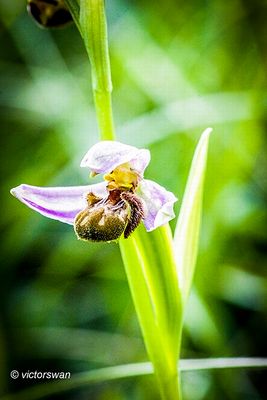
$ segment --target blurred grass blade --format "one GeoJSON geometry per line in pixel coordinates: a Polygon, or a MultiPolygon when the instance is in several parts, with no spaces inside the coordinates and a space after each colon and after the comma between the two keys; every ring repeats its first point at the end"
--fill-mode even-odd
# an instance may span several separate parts
{"type": "Polygon", "coordinates": [[[210,369],[221,369],[244,368],[267,368],[267,358],[235,357],[237,358],[217,358],[195,359],[181,360],[180,367],[181,371],[201,370],[210,369]]]}
{"type": "MultiPolygon", "coordinates": [[[[73,374],[69,380],[61,380],[37,385],[19,392],[1,397],[0,400],[34,400],[50,396],[54,394],[66,392],[73,389],[85,387],[97,383],[111,380],[134,377],[138,376],[149,375],[153,373],[153,368],[151,363],[147,362],[140,363],[128,364],[109,367],[99,369],[81,373],[73,374]]],[[[181,360],[179,369],[183,372],[195,370],[212,369],[241,368],[267,368],[267,358],[245,358],[220,358],[181,360]]]]}
{"type": "Polygon", "coordinates": [[[194,272],[198,248],[199,234],[200,227],[202,206],[203,188],[206,165],[209,137],[212,129],[208,128],[203,133],[197,146],[191,166],[190,172],[186,187],[174,236],[174,245],[175,257],[178,270],[179,279],[182,289],[184,301],[187,299],[190,289],[194,272]]]}

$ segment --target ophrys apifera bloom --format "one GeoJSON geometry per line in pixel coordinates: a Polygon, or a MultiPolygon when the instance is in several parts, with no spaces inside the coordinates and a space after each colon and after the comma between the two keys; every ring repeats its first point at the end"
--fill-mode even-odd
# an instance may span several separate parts
{"type": "Polygon", "coordinates": [[[153,181],[144,179],[143,174],[150,161],[150,150],[141,149],[114,141],[103,141],[94,145],[86,154],[81,162],[81,167],[90,168],[92,176],[103,174],[103,182],[84,186],[58,187],[40,187],[23,184],[11,190],[12,194],[29,207],[47,217],[72,225],[79,239],[91,241],[110,241],[119,239],[123,235],[126,239],[142,221],[148,232],[153,230],[174,218],[173,206],[177,199],[174,194],[153,181]]]}

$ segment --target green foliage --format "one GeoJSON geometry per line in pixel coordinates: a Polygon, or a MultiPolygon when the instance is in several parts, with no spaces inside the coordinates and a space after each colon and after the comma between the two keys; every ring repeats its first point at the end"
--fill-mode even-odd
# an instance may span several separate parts
{"type": "MultiPolygon", "coordinates": [[[[201,357],[264,355],[266,338],[266,305],[267,297],[266,264],[266,220],[266,125],[264,112],[266,103],[266,3],[258,1],[198,1],[180,2],[169,0],[165,2],[113,0],[107,2],[114,97],[114,110],[119,140],[138,146],[149,146],[153,158],[146,176],[158,181],[182,199],[192,155],[201,131],[208,125],[214,129],[206,178],[200,246],[193,291],[188,300],[182,349],[182,358],[201,357]]],[[[78,169],[79,161],[87,149],[98,140],[87,55],[75,26],[53,32],[38,29],[27,15],[24,2],[3,0],[0,5],[1,31],[1,91],[0,95],[1,129],[1,191],[2,205],[1,230],[1,325],[0,346],[1,358],[0,379],[2,393],[22,389],[28,382],[11,382],[7,374],[12,368],[48,370],[52,369],[76,372],[130,362],[139,362],[147,359],[117,246],[87,245],[77,241],[70,227],[41,218],[9,196],[9,189],[22,182],[39,185],[83,184],[88,182],[88,172],[78,169]]],[[[232,371],[186,374],[187,400],[265,399],[264,374],[259,371],[249,373],[232,371]]],[[[144,377],[94,386],[64,394],[64,400],[88,397],[99,399],[155,400],[156,386],[152,378],[144,377]]]]}
{"type": "MultiPolygon", "coordinates": [[[[108,367],[81,373],[75,374],[72,379],[66,382],[59,381],[46,384],[37,385],[13,395],[9,395],[2,397],[2,400],[34,400],[55,394],[79,388],[101,382],[111,381],[124,378],[129,378],[137,376],[148,375],[153,374],[153,368],[151,363],[144,362],[142,363],[119,365],[112,367],[108,367]]],[[[267,359],[247,358],[237,358],[233,359],[229,358],[219,358],[217,359],[204,359],[200,360],[196,359],[188,360],[181,360],[180,365],[180,372],[187,372],[196,370],[215,369],[221,369],[228,368],[232,369],[241,368],[267,368],[267,359]]]]}
{"type": "Polygon", "coordinates": [[[179,357],[183,314],[181,293],[179,287],[175,264],[173,256],[172,237],[167,225],[147,234],[145,227],[141,227],[128,239],[124,240],[120,240],[120,246],[128,280],[139,321],[148,353],[153,364],[154,370],[158,380],[159,386],[161,391],[162,399],[180,399],[179,394],[177,370],[177,365],[179,357]]]}
{"type": "Polygon", "coordinates": [[[192,283],[198,250],[200,225],[202,212],[202,205],[204,180],[206,169],[206,163],[208,147],[209,137],[211,130],[209,127],[202,135],[194,156],[188,179],[186,184],[186,188],[182,203],[174,236],[174,246],[175,258],[183,300],[186,301],[190,291],[192,283]]]}
{"type": "Polygon", "coordinates": [[[202,206],[203,189],[209,137],[211,129],[209,128],[202,135],[194,156],[175,232],[174,241],[168,226],[161,227],[151,233],[147,233],[144,228],[139,230],[129,239],[120,241],[120,245],[127,276],[148,353],[152,362],[161,390],[162,399],[175,399],[181,398],[180,390],[177,386],[180,380],[178,375],[177,366],[180,354],[181,337],[185,304],[191,287],[198,248],[200,223],[202,206]]]}

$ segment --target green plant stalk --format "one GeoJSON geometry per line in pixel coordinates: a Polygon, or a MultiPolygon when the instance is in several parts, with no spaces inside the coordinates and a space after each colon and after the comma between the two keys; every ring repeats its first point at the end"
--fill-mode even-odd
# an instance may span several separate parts
{"type": "MultiPolygon", "coordinates": [[[[172,233],[169,224],[163,226],[148,234],[151,239],[150,242],[153,246],[153,250],[159,262],[159,268],[161,273],[159,277],[158,284],[158,288],[164,287],[164,297],[166,301],[165,316],[167,325],[166,330],[169,335],[171,343],[170,345],[171,349],[176,355],[176,363],[179,358],[181,334],[183,319],[183,301],[181,293],[180,283],[178,279],[177,268],[174,250],[172,233]]],[[[146,250],[148,247],[148,243],[146,243],[146,250]]],[[[142,238],[142,242],[144,242],[145,238],[142,238]]],[[[148,237],[147,236],[146,232],[143,233],[148,237]]]]}
{"type": "MultiPolygon", "coordinates": [[[[141,233],[140,229],[126,241],[120,239],[120,247],[131,291],[147,350],[153,364],[155,374],[158,379],[162,400],[181,400],[177,363],[180,347],[182,322],[181,301],[179,296],[178,283],[171,250],[170,251],[171,236],[165,228],[153,234],[141,233]],[[169,261],[166,272],[161,272],[165,268],[158,267],[157,258],[167,265],[165,259],[161,255],[162,251],[169,261]],[[167,284],[164,285],[165,279],[168,275],[167,284]],[[164,244],[167,238],[168,246],[164,244]],[[160,251],[155,250],[161,247],[160,251]],[[143,245],[145,239],[145,248],[143,245]]],[[[107,35],[107,29],[104,4],[104,0],[80,0],[80,10],[77,11],[77,5],[76,0],[66,0],[68,4],[84,40],[91,64],[93,90],[100,136],[102,140],[114,140],[115,136],[112,113],[111,93],[112,87],[107,35]],[[78,23],[76,16],[78,11],[80,17],[78,23]]]]}
{"type": "MultiPolygon", "coordinates": [[[[179,285],[177,273],[177,269],[174,257],[174,253],[172,235],[169,224],[167,224],[153,231],[148,234],[143,226],[140,226],[138,230],[133,234],[138,246],[139,252],[142,252],[143,268],[143,273],[153,307],[154,317],[160,329],[161,334],[164,339],[164,345],[172,355],[173,359],[173,363],[177,363],[180,349],[180,340],[183,317],[183,311],[181,291],[179,285]]],[[[124,242],[120,241],[122,247],[124,242]]],[[[127,246],[127,242],[123,245],[127,246]]],[[[133,254],[132,259],[135,259],[133,254]]]]}
{"type": "Polygon", "coordinates": [[[99,133],[102,140],[115,140],[115,135],[112,108],[112,102],[111,98],[112,86],[110,62],[108,47],[107,26],[105,12],[104,0],[80,0],[80,27],[91,65],[92,84],[97,117],[99,133]]]}
{"type": "Polygon", "coordinates": [[[162,315],[167,320],[166,315],[167,309],[161,299],[162,282],[155,279],[155,275],[150,274],[151,266],[153,269],[153,258],[148,260],[146,253],[149,246],[149,242],[155,239],[146,233],[145,247],[139,244],[144,241],[143,227],[139,227],[137,231],[129,238],[125,240],[120,239],[120,247],[125,268],[132,296],[142,332],[148,353],[153,365],[155,375],[159,385],[162,400],[181,400],[180,383],[177,364],[180,349],[182,325],[182,314],[180,314],[180,329],[175,331],[175,336],[176,342],[174,347],[173,333],[167,330],[163,320],[162,315]]]}

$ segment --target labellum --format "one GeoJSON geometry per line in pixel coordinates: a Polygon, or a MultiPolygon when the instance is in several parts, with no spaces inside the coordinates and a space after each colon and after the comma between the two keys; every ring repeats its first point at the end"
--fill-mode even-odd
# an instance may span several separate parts
{"type": "Polygon", "coordinates": [[[75,231],[79,239],[96,242],[117,240],[123,234],[126,239],[136,228],[144,217],[144,211],[142,201],[132,193],[114,189],[116,190],[111,190],[106,198],[99,198],[92,193],[87,194],[87,200],[88,206],[77,215],[75,219],[74,226],[75,231]]]}

